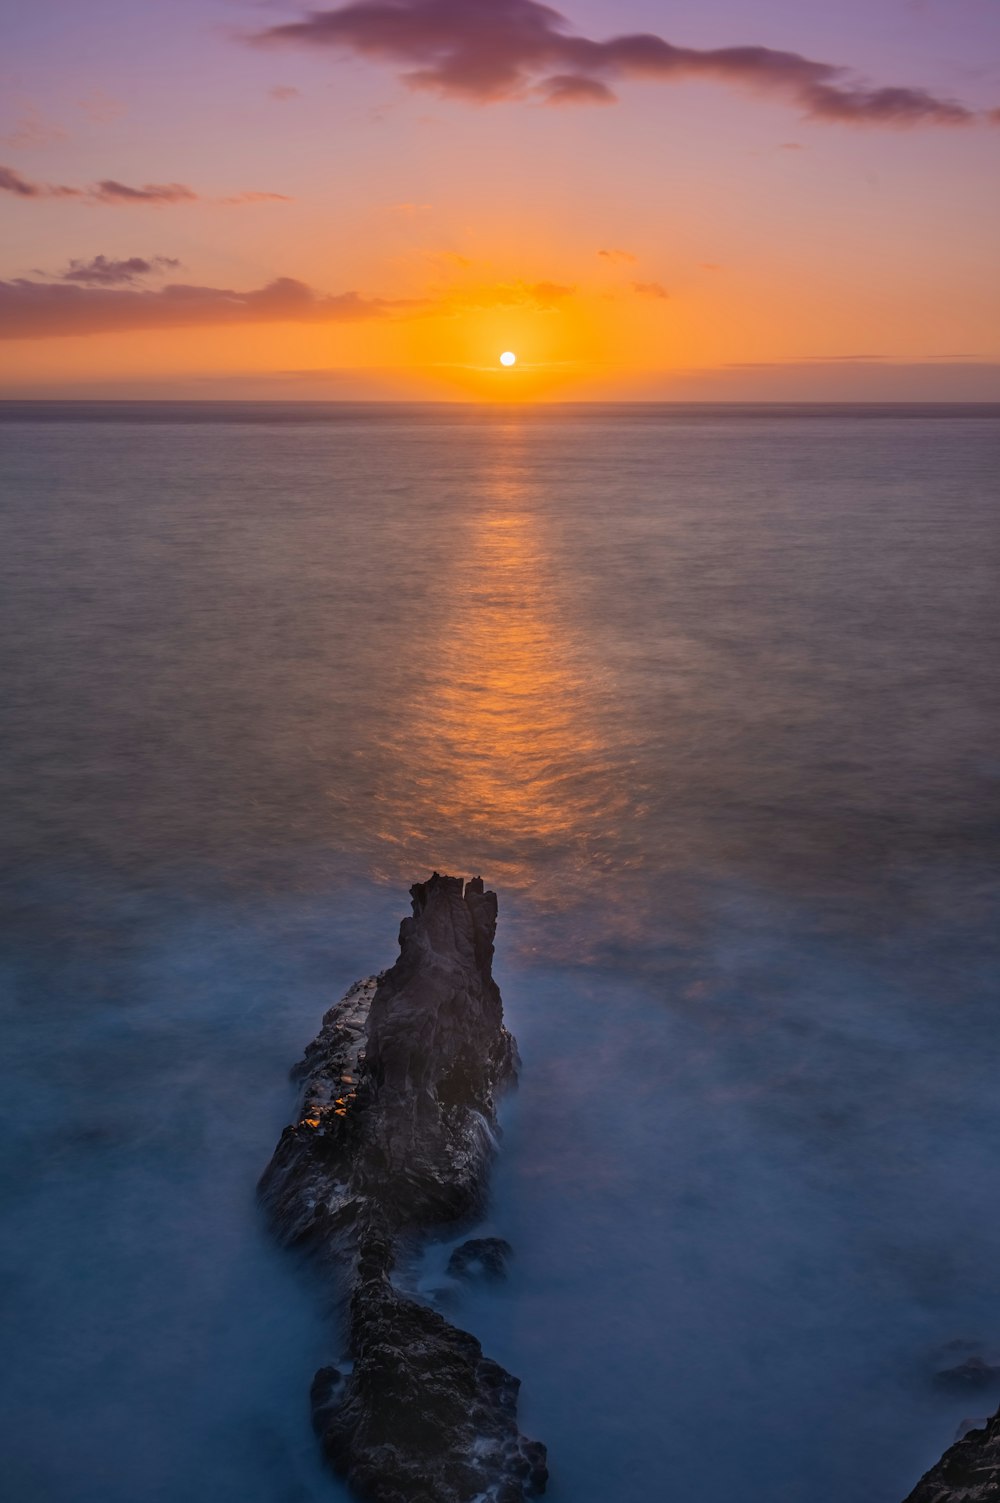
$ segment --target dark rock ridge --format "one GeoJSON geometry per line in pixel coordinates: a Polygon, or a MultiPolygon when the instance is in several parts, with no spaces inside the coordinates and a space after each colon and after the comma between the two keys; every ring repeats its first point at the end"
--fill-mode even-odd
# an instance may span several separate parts
{"type": "Polygon", "coordinates": [[[400,958],[387,973],[358,982],[328,1014],[295,1074],[304,1081],[297,1123],[285,1129],[259,1188],[274,1228],[284,1244],[304,1246],[320,1260],[345,1304],[349,1351],[346,1361],[318,1372],[312,1387],[313,1419],[329,1460],[362,1497],[377,1503],[517,1503],[544,1491],[547,1478],[545,1447],[520,1435],[516,1414],[519,1381],[483,1354],[480,1343],[399,1287],[398,1255],[423,1233],[470,1221],[482,1211],[496,1140],[496,1098],[517,1077],[517,1045],[503,1025],[501,997],[491,972],[498,902],[478,878],[468,882],[436,874],[411,889],[414,914],[400,925],[400,958]]]}
{"type": "Polygon", "coordinates": [[[982,1428],[974,1429],[949,1449],[939,1463],[927,1473],[904,1503],[996,1503],[1000,1498],[1000,1411],[982,1428]]]}

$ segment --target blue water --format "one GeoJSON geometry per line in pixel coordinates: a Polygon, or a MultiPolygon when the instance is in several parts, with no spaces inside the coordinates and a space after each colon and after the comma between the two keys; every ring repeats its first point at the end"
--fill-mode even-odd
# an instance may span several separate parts
{"type": "Polygon", "coordinates": [[[994,1409],[999,1395],[950,1397],[930,1381],[949,1341],[1000,1349],[998,914],[1000,411],[995,409],[429,408],[0,404],[2,550],[3,1050],[2,1421],[10,1498],[58,1503],[341,1503],[345,1495],[318,1465],[306,1407],[310,1375],[338,1346],[310,1272],[271,1246],[254,1208],[254,1183],[293,1104],[286,1072],[328,1005],[355,979],[391,961],[409,882],[433,869],[482,874],[501,893],[498,975],[526,1069],[508,1105],[490,1223],[518,1252],[508,1285],[449,1295],[451,1312],[523,1379],[522,1424],[550,1444],[554,1502],[897,1503],[966,1418],[994,1409]]]}

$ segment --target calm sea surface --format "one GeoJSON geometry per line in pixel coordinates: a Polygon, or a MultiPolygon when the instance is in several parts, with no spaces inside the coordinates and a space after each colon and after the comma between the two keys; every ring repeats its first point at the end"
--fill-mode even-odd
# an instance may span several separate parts
{"type": "Polygon", "coordinates": [[[897,1503],[968,1418],[995,1408],[997,1393],[950,1396],[930,1380],[965,1351],[1000,1351],[1000,1048],[997,857],[1000,846],[1000,413],[996,409],[484,408],[0,404],[3,1017],[2,1427],[10,1499],[63,1503],[339,1503],[345,1495],[318,1465],[306,1407],[311,1374],[337,1347],[308,1272],[271,1246],[256,1217],[253,1186],[293,1105],[286,1070],[349,983],[391,962],[409,883],[435,869],[483,877],[500,892],[499,979],[526,1064],[520,1092],[508,1102],[490,1226],[517,1247],[514,1277],[496,1292],[451,1292],[450,1312],[523,1380],[522,1424],[551,1446],[553,1503],[897,1503]]]}

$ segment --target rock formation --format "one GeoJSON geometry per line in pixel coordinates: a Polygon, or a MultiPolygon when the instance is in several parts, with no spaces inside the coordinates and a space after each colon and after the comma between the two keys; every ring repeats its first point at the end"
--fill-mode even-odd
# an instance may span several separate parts
{"type": "Polygon", "coordinates": [[[522,1437],[515,1419],[519,1381],[484,1355],[479,1342],[399,1286],[398,1256],[424,1234],[470,1222],[482,1210],[496,1139],[496,1097],[517,1076],[517,1045],[503,1025],[502,1002],[491,972],[498,900],[478,879],[468,882],[437,875],[411,889],[414,914],[400,925],[400,958],[387,973],[358,982],[329,1012],[296,1073],[304,1082],[296,1124],[286,1128],[261,1182],[262,1200],[283,1243],[305,1247],[323,1263],[346,1307],[348,1359],[315,1375],[312,1391],[314,1421],[328,1459],[360,1495],[374,1503],[516,1503],[545,1491],[545,1447],[522,1437]]]}
{"type": "Polygon", "coordinates": [[[948,1450],[940,1462],[928,1472],[906,1499],[904,1503],[996,1503],[1000,1498],[1000,1411],[982,1428],[972,1430],[948,1450]]]}

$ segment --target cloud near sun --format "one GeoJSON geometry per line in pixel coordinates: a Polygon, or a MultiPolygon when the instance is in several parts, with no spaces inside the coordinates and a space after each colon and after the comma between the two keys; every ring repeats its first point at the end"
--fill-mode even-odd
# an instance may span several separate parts
{"type": "Polygon", "coordinates": [[[571,33],[562,14],[536,0],[357,0],[354,4],[309,12],[300,20],[271,27],[251,39],[262,45],[294,44],[339,50],[404,68],[402,78],[409,86],[485,103],[536,96],[550,104],[609,103],[615,100],[609,81],[639,79],[671,82],[699,77],[785,97],[812,119],[862,125],[964,125],[980,118],[995,121],[997,111],[984,114],[918,87],[872,86],[846,68],[788,52],[753,45],[706,49],[676,46],[652,33],[625,35],[599,41],[571,33]]]}

